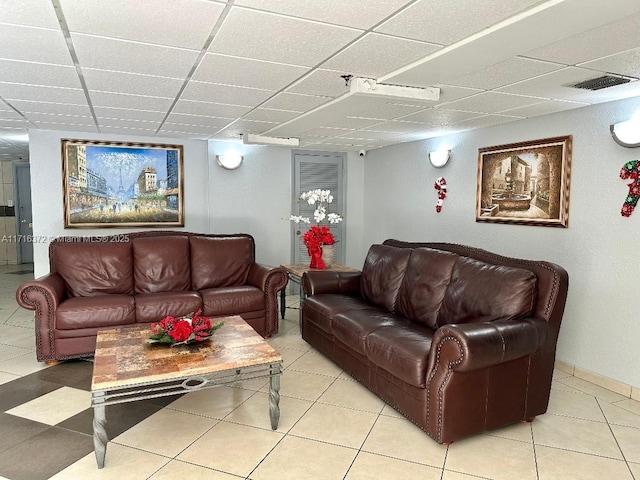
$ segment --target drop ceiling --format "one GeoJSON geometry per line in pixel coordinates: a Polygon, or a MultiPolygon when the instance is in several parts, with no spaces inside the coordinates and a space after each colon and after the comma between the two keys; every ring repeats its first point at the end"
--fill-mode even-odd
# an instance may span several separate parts
{"type": "Polygon", "coordinates": [[[239,141],[245,133],[300,138],[300,148],[335,151],[371,149],[640,95],[640,3],[636,0],[410,0],[211,0],[1,0],[0,7],[0,160],[28,159],[28,130],[40,129],[79,132],[88,138],[97,133],[151,137],[239,141]],[[352,95],[343,75],[371,78],[388,84],[440,88],[440,98],[434,102],[352,95]],[[593,92],[566,86],[608,74],[632,80],[625,84],[593,92]]]}

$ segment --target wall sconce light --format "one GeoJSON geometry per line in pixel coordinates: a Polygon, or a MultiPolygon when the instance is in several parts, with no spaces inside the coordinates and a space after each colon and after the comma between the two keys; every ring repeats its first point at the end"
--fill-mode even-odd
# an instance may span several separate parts
{"type": "Polygon", "coordinates": [[[219,166],[229,170],[233,170],[239,168],[243,161],[243,156],[237,152],[233,151],[229,151],[221,155],[216,155],[216,160],[219,166]]]}
{"type": "Polygon", "coordinates": [[[451,151],[448,149],[440,149],[442,150],[433,151],[429,153],[429,158],[430,162],[434,167],[439,168],[443,167],[446,165],[450,158],[451,151]]]}
{"type": "Polygon", "coordinates": [[[640,147],[640,119],[638,116],[634,116],[631,120],[625,121],[610,125],[610,132],[615,142],[624,147],[630,148],[640,147]]]}

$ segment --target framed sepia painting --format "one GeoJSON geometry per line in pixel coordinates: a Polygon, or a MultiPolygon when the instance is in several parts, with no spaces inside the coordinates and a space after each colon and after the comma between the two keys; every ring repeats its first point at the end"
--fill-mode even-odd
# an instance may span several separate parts
{"type": "Polygon", "coordinates": [[[146,144],[62,139],[64,228],[155,227],[184,227],[183,196],[183,145],[146,144]]]}
{"type": "Polygon", "coordinates": [[[570,171],[572,140],[572,136],[564,136],[519,143],[479,148],[476,211],[476,221],[568,228],[570,171]]]}

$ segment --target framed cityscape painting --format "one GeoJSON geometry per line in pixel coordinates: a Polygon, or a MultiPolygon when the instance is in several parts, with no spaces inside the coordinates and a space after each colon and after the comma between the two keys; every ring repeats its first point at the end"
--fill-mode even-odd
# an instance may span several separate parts
{"type": "Polygon", "coordinates": [[[570,171],[572,144],[572,136],[563,136],[512,144],[487,147],[479,149],[476,210],[476,221],[541,226],[568,227],[570,171]]]}
{"type": "Polygon", "coordinates": [[[64,224],[66,228],[151,227],[184,227],[183,196],[183,145],[146,144],[62,139],[64,224]]]}

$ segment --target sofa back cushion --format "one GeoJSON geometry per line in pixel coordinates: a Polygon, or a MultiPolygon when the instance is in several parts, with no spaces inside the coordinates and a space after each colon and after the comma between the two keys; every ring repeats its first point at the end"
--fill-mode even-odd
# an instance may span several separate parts
{"type": "Polygon", "coordinates": [[[191,280],[194,290],[223,287],[238,286],[245,284],[249,270],[254,261],[254,243],[252,238],[248,236],[236,237],[200,237],[194,236],[190,238],[191,250],[191,280]]]}
{"type": "MultiPolygon", "coordinates": [[[[66,283],[69,296],[74,297],[85,297],[112,294],[132,294],[134,287],[133,275],[132,246],[130,242],[113,242],[91,241],[78,237],[64,237],[69,241],[57,241],[52,244],[51,254],[52,264],[52,271],[59,273],[66,283]],[[79,241],[70,241],[75,238],[79,241]]],[[[93,237],[97,239],[103,237],[93,237]]]]}
{"type": "Polygon", "coordinates": [[[426,248],[416,248],[411,250],[406,272],[400,288],[397,305],[397,313],[427,326],[433,329],[437,329],[437,319],[439,310],[451,279],[452,272],[459,255],[450,252],[426,248]]]}
{"type": "Polygon", "coordinates": [[[364,263],[361,276],[361,294],[364,299],[391,312],[395,312],[397,299],[401,284],[406,271],[411,249],[404,249],[382,245],[372,245],[369,250],[364,263]]]}
{"type": "Polygon", "coordinates": [[[190,259],[189,238],[184,235],[167,235],[169,236],[145,237],[140,237],[132,239],[133,247],[134,281],[136,293],[149,293],[186,291],[191,290],[190,259]]]}
{"type": "Polygon", "coordinates": [[[457,260],[453,268],[450,283],[446,291],[438,316],[438,326],[455,323],[472,323],[502,319],[511,319],[526,316],[532,312],[536,296],[536,277],[534,273],[525,269],[491,264],[461,256],[457,260]]]}

